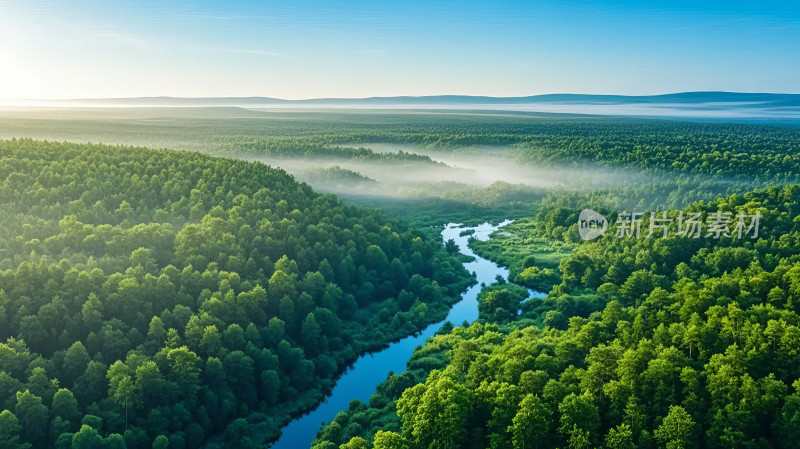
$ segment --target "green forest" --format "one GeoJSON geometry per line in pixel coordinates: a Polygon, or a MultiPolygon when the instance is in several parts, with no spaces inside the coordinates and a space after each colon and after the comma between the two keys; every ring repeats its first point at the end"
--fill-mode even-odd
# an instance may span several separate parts
{"type": "MultiPolygon", "coordinates": [[[[578,245],[557,264],[559,280],[544,299],[527,299],[519,316],[512,315],[507,301],[524,301],[526,293],[502,284],[488,286],[479,306],[488,311],[478,323],[438,335],[414,355],[405,373],[389,376],[367,404],[354,403],[319,433],[314,449],[375,447],[382,449],[450,447],[477,448],[795,448],[800,444],[800,296],[800,259],[796,247],[800,233],[800,187],[793,184],[691,205],[689,209],[707,213],[718,210],[762,210],[767,216],[759,239],[620,239],[613,235],[578,245]],[[505,291],[505,301],[497,301],[499,291],[505,291]]],[[[503,259],[514,253],[520,239],[508,239],[508,245],[482,246],[490,257],[503,259]]]]}
{"type": "Polygon", "coordinates": [[[230,108],[140,109],[2,112],[0,117],[0,239],[0,449],[169,448],[257,448],[275,441],[286,423],[317,406],[355,360],[443,320],[469,287],[478,286],[476,322],[446,322],[424,345],[416,347],[403,372],[393,372],[363,401],[356,399],[318,430],[312,449],[706,449],[800,449],[800,128],[533,113],[435,112],[268,112],[230,108]],[[618,222],[623,212],[643,212],[642,229],[648,229],[650,213],[761,214],[759,235],[687,238],[671,234],[619,239],[612,228],[599,239],[583,241],[576,221],[586,207],[618,222]],[[473,260],[439,235],[446,223],[496,223],[514,220],[487,240],[469,239],[469,249],[509,270],[508,278],[482,284],[462,265],[473,260]]]}
{"type": "Polygon", "coordinates": [[[291,414],[315,404],[354,357],[443,318],[448,306],[472,281],[457,257],[447,253],[442,245],[377,211],[345,205],[332,195],[318,195],[280,170],[260,164],[173,151],[15,140],[0,142],[0,218],[0,408],[0,448],[195,448],[207,441],[230,441],[224,447],[249,447],[257,443],[245,430],[248,421],[261,423],[271,436],[291,414]]]}

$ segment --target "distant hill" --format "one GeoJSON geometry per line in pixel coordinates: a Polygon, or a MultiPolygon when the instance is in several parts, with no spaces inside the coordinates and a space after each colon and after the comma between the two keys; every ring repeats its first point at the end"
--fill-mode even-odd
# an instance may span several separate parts
{"type": "Polygon", "coordinates": [[[768,93],[751,93],[705,91],[643,96],[574,94],[563,93],[515,97],[505,97],[454,95],[376,97],[360,98],[324,98],[297,100],[290,100],[268,97],[150,97],[60,100],[53,103],[60,104],[78,104],[88,106],[151,106],[174,107],[223,106],[256,107],[282,106],[347,105],[351,106],[404,105],[426,106],[445,105],[514,105],[552,103],[565,104],[679,104],[683,105],[717,103],[723,103],[729,106],[740,104],[750,107],[756,104],[761,107],[800,106],[800,94],[768,93]]]}

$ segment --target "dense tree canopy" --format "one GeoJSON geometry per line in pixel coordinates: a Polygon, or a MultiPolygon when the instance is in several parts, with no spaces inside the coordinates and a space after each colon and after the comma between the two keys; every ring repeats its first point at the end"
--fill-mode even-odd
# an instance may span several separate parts
{"type": "Polygon", "coordinates": [[[310,406],[332,385],[333,377],[360,353],[416,330],[439,318],[471,279],[456,260],[437,241],[429,240],[380,213],[342,204],[334,195],[321,196],[283,172],[258,163],[219,159],[195,153],[17,140],[0,142],[0,353],[0,444],[7,448],[195,447],[223,432],[230,445],[258,443],[248,425],[255,423],[268,426],[261,439],[272,437],[289,412],[310,406]]]}
{"type": "MultiPolygon", "coordinates": [[[[472,241],[473,250],[510,268],[510,281],[550,295],[521,303],[524,288],[508,283],[489,285],[479,297],[481,320],[472,326],[449,327],[414,353],[405,372],[390,375],[366,405],[355,400],[318,434],[316,449],[373,448],[791,448],[800,440],[799,224],[800,199],[797,128],[532,114],[446,114],[300,113],[287,117],[251,111],[197,110],[188,115],[178,110],[152,120],[153,111],[104,111],[101,117],[77,120],[46,111],[42,117],[3,120],[2,134],[160,146],[279,163],[300,162],[299,177],[326,189],[352,188],[352,199],[406,215],[421,203],[430,206],[413,219],[426,224],[528,216],[487,242],[472,241]],[[595,209],[613,221],[622,210],[648,212],[681,208],[705,216],[716,211],[762,213],[763,232],[755,239],[616,238],[612,233],[592,242],[581,241],[575,221],[583,208],[595,209]],[[482,157],[488,155],[527,175],[525,184],[475,184],[446,177],[461,169],[435,162],[439,156],[482,157]],[[418,172],[428,178],[388,192],[381,174],[418,172]],[[538,176],[553,172],[564,178],[540,183],[538,176]]],[[[272,436],[289,413],[313,406],[340,370],[359,353],[416,330],[439,317],[467,282],[452,245],[441,245],[376,212],[347,206],[263,165],[183,153],[17,140],[0,144],[0,354],[0,447],[192,447],[224,441],[228,447],[251,447],[272,436]]]]}
{"type": "MultiPolygon", "coordinates": [[[[620,239],[612,235],[578,245],[558,266],[561,281],[546,298],[527,300],[520,316],[508,324],[478,323],[435,337],[409,362],[410,369],[429,359],[428,371],[411,371],[404,387],[395,387],[402,377],[392,376],[380,387],[371,405],[344,412],[318,435],[317,448],[335,447],[358,435],[369,443],[377,428],[383,430],[381,441],[389,439],[393,448],[463,447],[468,448],[604,448],[788,448],[797,446],[800,387],[800,297],[800,257],[795,250],[800,232],[800,188],[793,186],[751,192],[689,207],[705,214],[718,210],[762,210],[765,218],[758,238],[685,239],[680,237],[620,239]]],[[[483,290],[490,294],[503,288],[502,283],[483,290]]]]}

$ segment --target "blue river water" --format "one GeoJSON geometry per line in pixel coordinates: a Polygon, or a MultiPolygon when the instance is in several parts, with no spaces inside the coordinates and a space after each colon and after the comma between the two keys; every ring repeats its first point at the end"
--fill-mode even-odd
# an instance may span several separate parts
{"type": "MultiPolygon", "coordinates": [[[[338,412],[347,409],[351,400],[358,399],[366,403],[379,384],[385,380],[390,372],[399,373],[405,371],[407,361],[411,356],[415,347],[422,345],[442,327],[444,321],[427,326],[423,331],[400,340],[377,352],[363,355],[346,371],[341,375],[331,393],[319,406],[307,414],[295,419],[283,428],[281,438],[271,445],[271,449],[308,449],[323,423],[331,422],[338,412]]],[[[470,323],[478,319],[477,297],[481,289],[481,283],[488,285],[494,282],[498,274],[507,280],[509,270],[478,256],[467,245],[469,238],[487,240],[491,233],[511,222],[508,220],[496,226],[487,223],[474,227],[461,227],[457,224],[449,223],[442,232],[443,241],[454,239],[461,253],[474,257],[476,260],[463,264],[467,270],[476,274],[478,283],[465,291],[461,300],[452,307],[446,319],[454,325],[460,325],[465,321],[470,323]],[[468,229],[474,230],[474,234],[465,236],[458,235],[468,229]]]]}

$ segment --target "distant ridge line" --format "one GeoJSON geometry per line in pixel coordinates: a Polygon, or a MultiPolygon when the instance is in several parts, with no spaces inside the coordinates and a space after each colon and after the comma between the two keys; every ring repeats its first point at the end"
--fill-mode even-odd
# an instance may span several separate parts
{"type": "Polygon", "coordinates": [[[716,103],[761,103],[761,106],[800,106],[800,94],[782,93],[758,93],[711,91],[696,91],[642,96],[579,94],[561,93],[508,97],[464,95],[396,96],[354,98],[319,98],[292,100],[270,97],[253,96],[241,97],[173,97],[169,96],[52,100],[51,103],[79,103],[89,105],[122,104],[141,106],[236,106],[273,105],[327,105],[331,104],[358,105],[481,105],[557,103],[592,104],[641,104],[664,103],[691,104],[716,103]]]}

